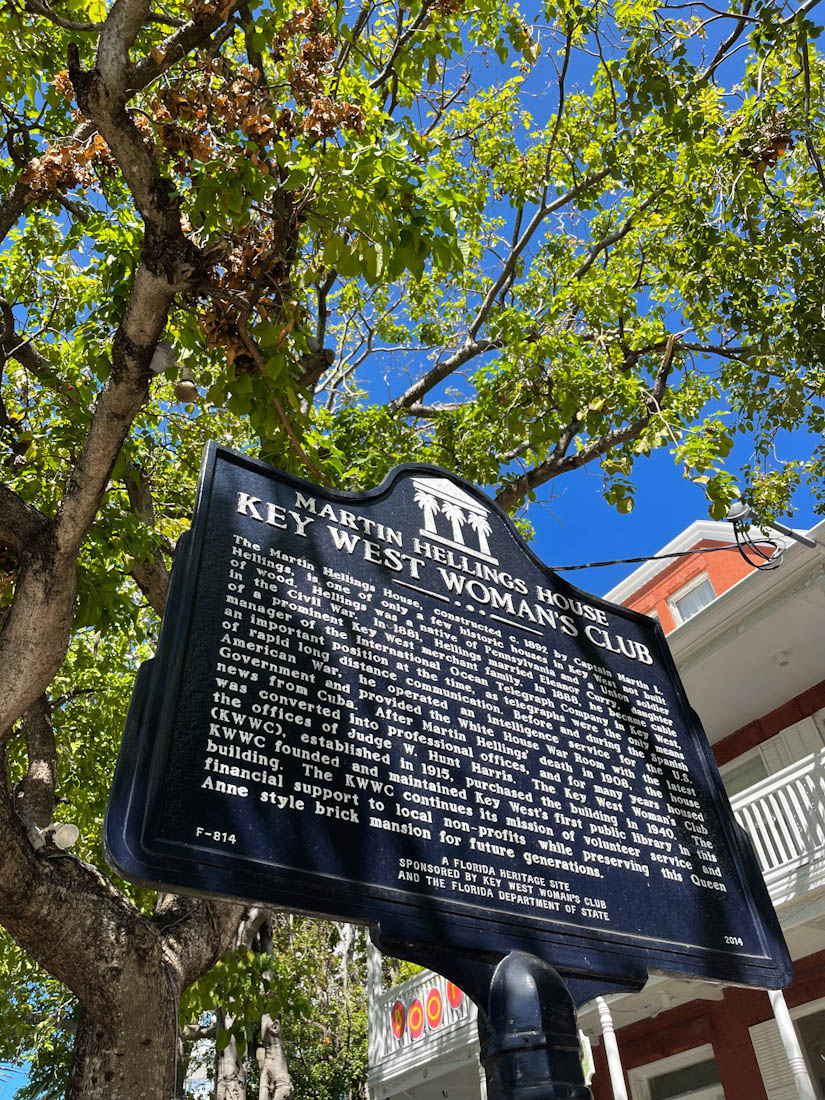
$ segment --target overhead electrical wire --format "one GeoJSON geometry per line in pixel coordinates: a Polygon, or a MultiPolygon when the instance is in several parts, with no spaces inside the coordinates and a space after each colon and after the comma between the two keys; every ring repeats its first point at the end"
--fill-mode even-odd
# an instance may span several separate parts
{"type": "Polygon", "coordinates": [[[739,552],[746,562],[754,568],[761,570],[777,568],[781,563],[784,550],[780,543],[770,538],[752,539],[746,531],[742,534],[738,529],[739,525],[733,524],[736,542],[720,546],[701,548],[670,553],[594,562],[574,565],[556,566],[548,566],[555,572],[576,570],[624,564],[632,564],[650,561],[674,559],[688,556],[734,550],[739,552]],[[748,552],[756,553],[764,560],[761,564],[754,562],[747,556],[748,552]],[[772,554],[765,554],[759,547],[768,546],[772,548],[772,554]]]}

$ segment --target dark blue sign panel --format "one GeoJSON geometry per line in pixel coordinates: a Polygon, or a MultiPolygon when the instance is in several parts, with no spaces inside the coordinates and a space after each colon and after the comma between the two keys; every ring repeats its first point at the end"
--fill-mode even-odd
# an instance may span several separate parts
{"type": "Polygon", "coordinates": [[[522,542],[507,518],[485,495],[438,468],[398,468],[380,488],[360,495],[330,492],[213,445],[205,455],[193,527],[177,559],[157,658],[141,670],[108,813],[106,839],[110,861],[123,876],[151,884],[277,904],[300,910],[379,924],[409,939],[463,949],[532,951],[565,972],[621,976],[629,965],[769,987],[787,983],[790,963],[761,875],[730,810],[704,735],[689,708],[659,627],[646,617],[583,593],[547,570],[522,542]]]}

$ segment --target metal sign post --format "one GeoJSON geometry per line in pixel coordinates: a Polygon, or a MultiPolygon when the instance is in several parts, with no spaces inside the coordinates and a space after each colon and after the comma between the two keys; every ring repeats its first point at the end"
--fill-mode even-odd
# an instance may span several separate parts
{"type": "Polygon", "coordinates": [[[374,929],[372,938],[384,953],[414,959],[454,981],[475,1002],[479,1010],[478,1027],[481,1063],[485,1071],[488,1100],[591,1100],[591,1093],[584,1083],[574,998],[563,979],[549,963],[525,951],[513,951],[496,961],[479,955],[470,957],[432,947],[415,949],[402,941],[386,940],[374,929]]]}

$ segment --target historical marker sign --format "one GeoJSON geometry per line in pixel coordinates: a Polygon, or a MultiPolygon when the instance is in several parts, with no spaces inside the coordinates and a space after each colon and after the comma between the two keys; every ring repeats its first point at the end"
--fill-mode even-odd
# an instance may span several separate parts
{"type": "Polygon", "coordinates": [[[686,700],[660,629],[646,617],[586,595],[542,566],[494,503],[473,488],[434,467],[402,467],[368,494],[333,493],[213,445],[205,455],[193,527],[177,561],[157,658],[141,670],[109,809],[105,835],[110,861],[124,875],[147,883],[259,901],[388,927],[411,940],[459,949],[529,950],[565,972],[616,976],[647,967],[768,987],[784,985],[789,977],[789,960],[759,870],[730,813],[706,740],[686,700]]]}

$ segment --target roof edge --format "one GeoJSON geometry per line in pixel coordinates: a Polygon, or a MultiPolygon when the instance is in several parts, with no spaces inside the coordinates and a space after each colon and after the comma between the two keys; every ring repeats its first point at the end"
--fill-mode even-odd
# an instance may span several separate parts
{"type": "MultiPolygon", "coordinates": [[[[734,543],[732,525],[728,522],[705,520],[696,520],[657,552],[656,556],[688,550],[698,542],[707,539],[734,543]]],[[[667,567],[659,560],[649,560],[641,565],[603,596],[606,601],[620,604],[641,588],[667,567]]]]}

